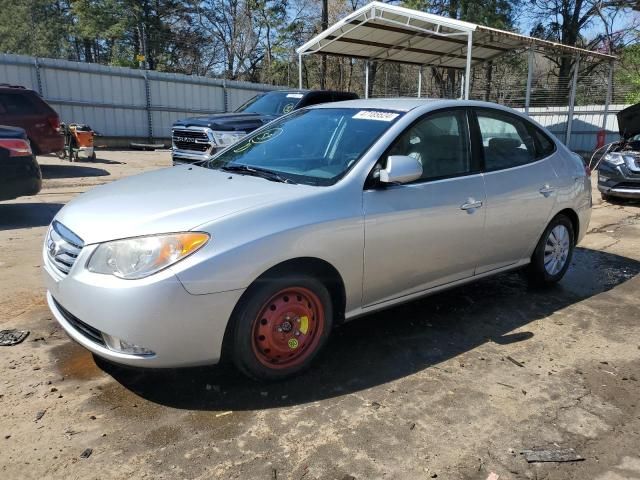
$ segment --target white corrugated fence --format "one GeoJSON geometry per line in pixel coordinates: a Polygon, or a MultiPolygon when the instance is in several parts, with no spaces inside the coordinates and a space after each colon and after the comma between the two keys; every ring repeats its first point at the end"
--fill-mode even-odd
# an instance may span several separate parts
{"type": "Polygon", "coordinates": [[[269,85],[143,70],[8,54],[0,54],[0,83],[21,85],[39,92],[44,99],[59,113],[62,121],[88,124],[106,137],[117,137],[129,139],[170,139],[172,123],[179,119],[192,116],[232,111],[259,92],[280,88],[269,85]]]}
{"type": "MultiPolygon", "coordinates": [[[[224,80],[202,77],[67,61],[6,54],[0,54],[0,83],[23,85],[39,92],[60,114],[62,121],[88,124],[105,136],[127,139],[168,139],[171,135],[171,126],[174,121],[185,117],[233,111],[258,92],[281,88],[270,85],[224,80]]],[[[597,144],[597,135],[604,125],[605,105],[575,106],[569,144],[572,151],[591,152],[597,144]]],[[[569,109],[565,107],[531,107],[528,114],[549,129],[564,142],[566,137],[569,109]]],[[[606,122],[606,142],[614,141],[619,137],[616,115],[626,105],[610,105],[606,122]]]]}

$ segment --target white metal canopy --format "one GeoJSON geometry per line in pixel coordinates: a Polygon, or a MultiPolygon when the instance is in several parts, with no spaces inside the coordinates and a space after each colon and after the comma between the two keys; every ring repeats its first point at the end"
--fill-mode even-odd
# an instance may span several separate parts
{"type": "Polygon", "coordinates": [[[435,66],[465,70],[464,95],[468,99],[470,71],[472,65],[485,62],[508,52],[523,49],[548,49],[585,57],[613,60],[614,56],[539,39],[406,8],[374,1],[359,9],[333,25],[297,49],[300,70],[303,55],[322,54],[364,59],[368,61],[396,62],[421,66],[435,66]]]}

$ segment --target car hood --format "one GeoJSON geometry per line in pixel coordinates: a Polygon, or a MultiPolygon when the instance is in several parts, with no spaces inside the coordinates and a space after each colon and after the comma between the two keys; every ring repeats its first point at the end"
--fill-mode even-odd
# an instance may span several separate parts
{"type": "Polygon", "coordinates": [[[280,183],[257,177],[246,176],[194,166],[179,166],[137,175],[95,188],[77,197],[69,203],[56,215],[56,219],[80,237],[86,244],[90,244],[130,237],[171,232],[188,231],[201,225],[238,212],[265,204],[303,196],[313,191],[315,187],[280,183]]]}
{"type": "Polygon", "coordinates": [[[248,132],[256,129],[276,118],[275,116],[264,115],[252,113],[227,113],[208,116],[194,117],[183,119],[174,123],[172,127],[188,127],[193,126],[206,127],[220,131],[241,131],[248,132]]]}
{"type": "Polygon", "coordinates": [[[628,139],[636,135],[640,134],[640,103],[631,106],[619,112],[617,116],[620,134],[623,139],[628,139]]]}

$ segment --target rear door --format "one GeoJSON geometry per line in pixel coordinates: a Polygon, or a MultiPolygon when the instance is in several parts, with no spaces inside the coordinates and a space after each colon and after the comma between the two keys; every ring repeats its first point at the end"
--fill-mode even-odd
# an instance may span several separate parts
{"type": "Polygon", "coordinates": [[[486,220],[484,236],[482,261],[475,273],[479,274],[514,264],[529,257],[548,220],[555,203],[558,185],[558,178],[552,164],[552,155],[555,147],[544,149],[534,131],[536,127],[523,118],[505,111],[494,109],[475,108],[475,146],[483,153],[486,193],[486,220]]]}
{"type": "Polygon", "coordinates": [[[430,113],[421,118],[401,134],[379,162],[382,168],[388,155],[409,155],[419,160],[423,168],[423,177],[413,183],[386,186],[374,184],[363,192],[363,205],[365,214],[364,307],[472,276],[481,253],[478,247],[483,235],[485,189],[478,162],[471,154],[467,113],[465,109],[457,108],[430,113]]]}

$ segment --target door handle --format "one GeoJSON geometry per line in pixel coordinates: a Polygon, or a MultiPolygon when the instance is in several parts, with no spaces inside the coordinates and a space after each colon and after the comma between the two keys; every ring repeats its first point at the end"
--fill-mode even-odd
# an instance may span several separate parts
{"type": "Polygon", "coordinates": [[[539,193],[546,197],[550,196],[554,191],[554,188],[550,187],[550,185],[549,184],[545,184],[544,186],[539,189],[539,193]]]}
{"type": "Polygon", "coordinates": [[[474,210],[482,207],[483,203],[482,201],[477,201],[472,198],[469,198],[466,203],[462,204],[459,209],[464,210],[469,212],[467,213],[473,213],[474,210]]]}

